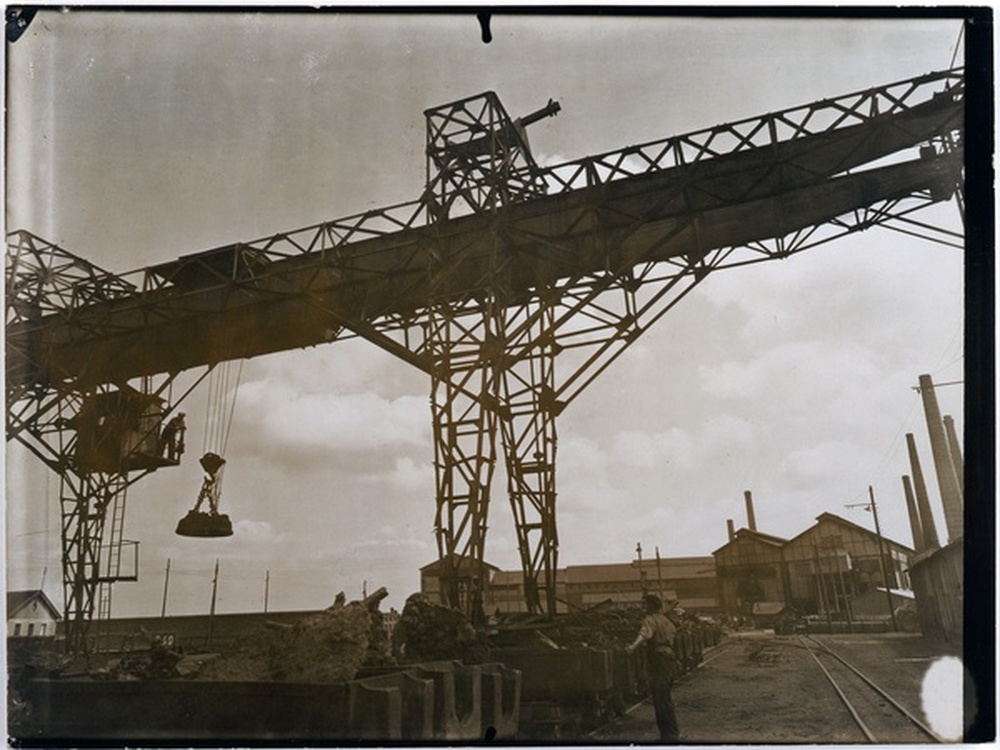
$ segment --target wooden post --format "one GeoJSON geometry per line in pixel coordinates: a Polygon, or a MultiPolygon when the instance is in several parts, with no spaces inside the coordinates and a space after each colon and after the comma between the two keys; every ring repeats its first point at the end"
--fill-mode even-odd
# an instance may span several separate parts
{"type": "Polygon", "coordinates": [[[161,618],[165,618],[166,614],[167,599],[169,582],[171,561],[169,557],[166,562],[165,576],[161,610],[161,618]]]}
{"type": "Polygon", "coordinates": [[[218,581],[219,575],[219,561],[217,557],[215,562],[215,566],[213,578],[212,596],[211,601],[209,620],[208,647],[211,648],[213,639],[214,622],[214,618],[216,606],[218,581]]]}
{"type": "Polygon", "coordinates": [[[657,572],[658,590],[658,595],[662,602],[663,598],[662,580],[661,565],[661,561],[658,546],[655,547],[656,559],[657,572]]]}
{"type": "Polygon", "coordinates": [[[883,539],[881,534],[876,502],[872,486],[868,486],[871,504],[871,508],[874,518],[880,560],[884,584],[886,588],[886,595],[893,632],[898,632],[898,628],[894,612],[891,590],[891,585],[889,580],[883,547],[883,539]]]}

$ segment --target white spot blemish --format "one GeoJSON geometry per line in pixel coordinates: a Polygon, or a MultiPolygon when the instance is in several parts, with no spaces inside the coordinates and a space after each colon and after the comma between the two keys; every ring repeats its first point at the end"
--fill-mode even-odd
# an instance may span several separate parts
{"type": "Polygon", "coordinates": [[[963,734],[963,687],[964,667],[962,661],[955,657],[944,657],[934,661],[928,668],[923,679],[921,691],[921,701],[924,714],[931,728],[946,741],[959,741],[963,734]]]}

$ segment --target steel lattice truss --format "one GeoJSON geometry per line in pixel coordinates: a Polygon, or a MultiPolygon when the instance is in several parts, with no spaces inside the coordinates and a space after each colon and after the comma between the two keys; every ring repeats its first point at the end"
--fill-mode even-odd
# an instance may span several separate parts
{"type": "Polygon", "coordinates": [[[594,378],[711,272],[786,257],[876,225],[962,248],[964,236],[918,219],[927,206],[961,195],[964,73],[958,68],[553,166],[540,167],[531,156],[524,127],[559,110],[555,103],[520,120],[511,120],[492,91],[427,111],[427,184],[419,200],[200,253],[122,276],[110,275],[24,231],[8,235],[8,414],[8,436],[43,441],[65,427],[52,418],[54,401],[108,384],[351,337],[367,339],[431,375],[437,482],[437,538],[447,601],[469,607],[478,598],[497,434],[502,445],[530,609],[554,611],[556,417],[594,378]]]}

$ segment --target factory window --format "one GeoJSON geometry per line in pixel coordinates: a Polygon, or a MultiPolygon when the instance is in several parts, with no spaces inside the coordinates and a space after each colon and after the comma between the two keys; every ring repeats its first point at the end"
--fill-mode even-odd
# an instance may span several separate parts
{"type": "Polygon", "coordinates": [[[14,635],[18,637],[21,633],[21,623],[15,623],[14,628],[14,635]]]}
{"type": "Polygon", "coordinates": [[[32,636],[34,633],[34,623],[29,623],[28,626],[27,636],[32,636]]]}

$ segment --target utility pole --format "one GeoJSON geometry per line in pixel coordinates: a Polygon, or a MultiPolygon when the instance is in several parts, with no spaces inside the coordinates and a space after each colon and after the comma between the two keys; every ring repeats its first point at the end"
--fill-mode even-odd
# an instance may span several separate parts
{"type": "Polygon", "coordinates": [[[849,504],[844,507],[862,507],[873,514],[875,526],[881,572],[886,592],[886,596],[893,632],[898,632],[898,628],[893,606],[891,589],[885,557],[883,538],[881,534],[876,502],[872,486],[870,484],[868,488],[870,503],[849,504]]]}
{"type": "Polygon", "coordinates": [[[165,576],[161,610],[161,618],[165,618],[166,614],[167,599],[169,582],[171,560],[167,557],[165,572],[165,576]]]}
{"type": "Polygon", "coordinates": [[[658,588],[658,595],[662,602],[663,598],[662,580],[660,555],[659,551],[658,546],[655,547],[656,559],[657,576],[658,588]]]}
{"type": "Polygon", "coordinates": [[[636,550],[638,562],[640,586],[640,603],[646,592],[646,577],[643,568],[642,551],[641,542],[637,542],[636,550]]]}
{"type": "Polygon", "coordinates": [[[270,571],[267,569],[265,578],[264,597],[264,612],[267,613],[268,611],[269,587],[270,571]]]}
{"type": "Polygon", "coordinates": [[[213,637],[215,609],[216,609],[217,592],[219,573],[219,561],[216,557],[213,579],[212,596],[211,601],[209,621],[208,646],[211,649],[213,637]]]}
{"type": "Polygon", "coordinates": [[[886,563],[883,538],[881,534],[877,506],[872,486],[870,484],[868,489],[875,526],[884,583],[886,588],[887,603],[893,628],[893,632],[898,632],[898,628],[895,616],[891,591],[891,586],[888,574],[888,568],[886,563]]]}

